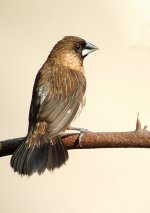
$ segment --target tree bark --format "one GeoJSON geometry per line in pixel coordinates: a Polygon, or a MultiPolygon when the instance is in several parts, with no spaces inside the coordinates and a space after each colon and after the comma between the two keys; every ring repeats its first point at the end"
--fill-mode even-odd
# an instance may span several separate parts
{"type": "MultiPolygon", "coordinates": [[[[146,125],[142,130],[140,121],[138,116],[136,124],[136,129],[135,131],[123,132],[94,132],[96,133],[91,132],[87,132],[83,135],[81,143],[79,145],[78,138],[79,134],[73,134],[75,133],[61,135],[64,144],[66,145],[67,149],[80,149],[101,148],[150,148],[150,132],[146,130],[146,125]]],[[[16,149],[21,143],[25,138],[26,137],[19,137],[21,138],[9,139],[4,141],[0,141],[0,157],[9,155],[13,154],[16,149]]]]}

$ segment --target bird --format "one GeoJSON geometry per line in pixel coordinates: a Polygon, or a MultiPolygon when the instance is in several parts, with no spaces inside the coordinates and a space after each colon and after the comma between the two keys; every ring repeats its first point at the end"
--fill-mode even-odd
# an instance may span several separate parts
{"type": "Polygon", "coordinates": [[[38,72],[35,79],[29,113],[29,122],[27,134],[25,138],[13,154],[10,161],[10,164],[14,171],[21,175],[31,176],[34,172],[40,175],[46,170],[52,171],[56,168],[58,168],[65,164],[68,159],[68,152],[59,135],[71,127],[71,122],[83,104],[85,95],[86,83],[85,71],[83,65],[84,58],[90,53],[98,49],[96,46],[77,36],[66,36],[57,42],[51,51],[45,62],[38,72]]]}

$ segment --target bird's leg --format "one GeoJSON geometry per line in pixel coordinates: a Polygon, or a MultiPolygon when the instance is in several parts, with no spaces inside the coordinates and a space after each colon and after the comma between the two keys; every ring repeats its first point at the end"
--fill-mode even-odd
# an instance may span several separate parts
{"type": "Polygon", "coordinates": [[[89,132],[90,132],[90,131],[84,128],[71,127],[71,126],[70,124],[67,128],[67,130],[72,130],[79,131],[78,144],[79,142],[80,147],[82,147],[81,140],[84,134],[84,133],[89,132]]]}

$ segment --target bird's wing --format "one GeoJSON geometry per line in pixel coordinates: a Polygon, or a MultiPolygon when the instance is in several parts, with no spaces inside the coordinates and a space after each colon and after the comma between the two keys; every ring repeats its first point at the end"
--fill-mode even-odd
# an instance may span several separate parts
{"type": "Polygon", "coordinates": [[[47,76],[42,73],[38,74],[35,82],[30,110],[29,121],[29,129],[33,122],[34,123],[41,121],[45,121],[49,124],[48,126],[51,139],[62,131],[66,129],[76,114],[82,101],[85,92],[86,84],[85,78],[82,73],[77,72],[73,70],[64,70],[61,72],[49,72],[49,76],[47,76]],[[46,81],[43,80],[46,79],[46,81]]]}

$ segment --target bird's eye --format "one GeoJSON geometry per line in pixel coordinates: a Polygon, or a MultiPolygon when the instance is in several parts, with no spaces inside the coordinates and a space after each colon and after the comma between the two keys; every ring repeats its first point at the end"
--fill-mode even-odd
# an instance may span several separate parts
{"type": "Polygon", "coordinates": [[[76,50],[81,50],[82,48],[80,44],[76,44],[76,50]]]}

